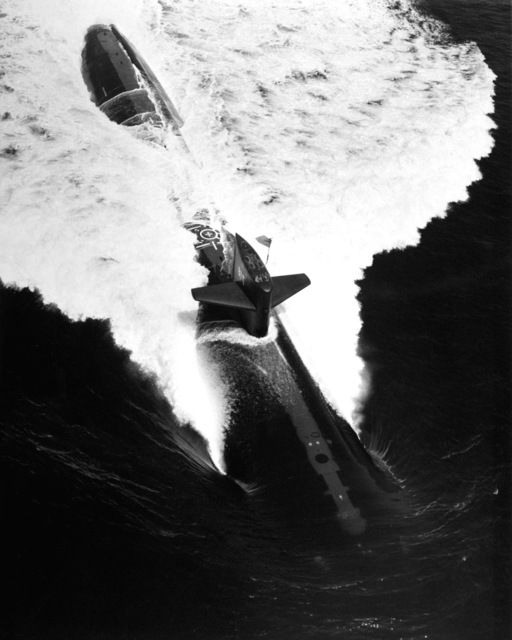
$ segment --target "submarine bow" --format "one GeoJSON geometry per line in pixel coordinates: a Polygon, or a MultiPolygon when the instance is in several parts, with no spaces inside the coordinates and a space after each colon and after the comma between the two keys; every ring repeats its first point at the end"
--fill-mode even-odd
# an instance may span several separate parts
{"type": "Polygon", "coordinates": [[[147,122],[159,127],[169,122],[176,133],[184,123],[164,89],[149,66],[135,48],[114,25],[94,25],[88,29],[82,54],[82,74],[91,96],[91,100],[114,122],[128,126],[138,125],[147,122]]]}

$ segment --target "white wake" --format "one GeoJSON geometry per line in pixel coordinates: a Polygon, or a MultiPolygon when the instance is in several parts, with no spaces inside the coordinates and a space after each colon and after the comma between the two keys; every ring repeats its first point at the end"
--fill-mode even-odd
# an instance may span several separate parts
{"type": "Polygon", "coordinates": [[[306,271],[313,285],[288,302],[281,315],[299,350],[330,402],[344,416],[351,420],[364,390],[361,362],[356,354],[360,322],[355,281],[377,252],[417,243],[420,229],[433,217],[443,215],[449,202],[467,198],[466,187],[480,176],[475,160],[489,153],[491,146],[493,75],[475,44],[450,45],[440,26],[419,16],[403,1],[399,11],[383,0],[312,1],[285,0],[278,6],[268,0],[190,2],[139,0],[72,0],[64,5],[56,0],[6,0],[0,22],[3,68],[0,131],[0,277],[4,283],[40,289],[46,302],[56,304],[72,318],[110,318],[116,342],[132,351],[133,359],[156,375],[181,420],[193,423],[210,441],[213,454],[219,459],[228,402],[198,357],[195,340],[195,306],[189,288],[206,283],[206,272],[194,262],[193,237],[180,224],[202,206],[217,208],[233,229],[250,239],[263,233],[273,238],[269,269],[274,275],[306,271]],[[115,23],[145,56],[186,121],[182,133],[197,163],[193,163],[176,141],[168,138],[166,149],[133,136],[131,132],[108,121],[89,99],[80,71],[80,55],[86,29],[94,23],[115,23]]]}

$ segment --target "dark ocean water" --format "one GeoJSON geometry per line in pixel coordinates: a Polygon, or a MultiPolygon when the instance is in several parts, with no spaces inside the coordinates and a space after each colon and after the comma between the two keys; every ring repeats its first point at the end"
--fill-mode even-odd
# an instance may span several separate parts
{"type": "MultiPolygon", "coordinates": [[[[276,437],[282,416],[278,405],[248,383],[240,396],[227,445],[228,471],[249,483],[243,487],[215,470],[201,436],[178,423],[155,381],[138,369],[114,343],[107,321],[70,322],[58,309],[43,306],[37,293],[3,288],[0,293],[0,450],[3,590],[0,637],[24,639],[290,639],[342,638],[462,640],[511,638],[510,523],[511,488],[510,389],[510,87],[510,7],[508,2],[429,1],[423,5],[451,27],[452,38],[476,41],[497,77],[495,104],[495,149],[480,165],[484,179],[471,187],[468,202],[451,206],[447,217],[428,224],[419,246],[376,256],[359,284],[363,323],[359,348],[372,373],[372,392],[364,406],[363,439],[371,450],[382,457],[403,486],[405,510],[390,516],[384,527],[359,538],[346,537],[321,518],[311,518],[307,503],[299,516],[293,507],[302,497],[273,477],[272,491],[266,490],[267,467],[277,468],[285,443],[276,437]]],[[[247,381],[251,380],[251,363],[234,347],[221,353],[223,360],[247,362],[247,381]]]]}

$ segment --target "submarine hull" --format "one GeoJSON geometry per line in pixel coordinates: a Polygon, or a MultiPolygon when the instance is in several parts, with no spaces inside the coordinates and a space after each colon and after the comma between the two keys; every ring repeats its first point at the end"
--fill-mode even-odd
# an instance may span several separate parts
{"type": "MultiPolygon", "coordinates": [[[[226,385],[233,400],[231,420],[226,438],[226,464],[229,475],[249,486],[259,486],[256,497],[264,495],[265,508],[271,505],[276,519],[297,520],[320,523],[324,527],[329,521],[350,537],[364,535],[374,525],[382,526],[404,511],[404,500],[399,486],[376,465],[348,424],[332,411],[302,361],[284,327],[271,309],[310,284],[305,273],[272,278],[256,252],[241,236],[211,227],[207,212],[197,212],[195,221],[183,225],[196,236],[197,260],[210,271],[208,285],[191,291],[200,304],[198,331],[198,349],[206,359],[214,362],[219,385],[226,385]],[[239,327],[257,338],[266,336],[272,316],[277,330],[276,340],[225,339],[219,329],[239,327]]],[[[95,25],[87,32],[83,54],[83,75],[94,103],[113,121],[126,126],[148,121],[157,126],[170,122],[178,128],[180,120],[165,92],[141,56],[114,26],[95,25]]]]}

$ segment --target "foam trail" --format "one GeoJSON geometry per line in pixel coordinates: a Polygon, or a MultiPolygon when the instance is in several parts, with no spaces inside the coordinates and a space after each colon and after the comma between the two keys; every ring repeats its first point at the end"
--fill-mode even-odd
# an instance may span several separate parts
{"type": "Polygon", "coordinates": [[[439,26],[420,18],[402,1],[400,11],[379,0],[319,1],[286,0],[278,6],[268,0],[174,3],[154,0],[68,1],[6,0],[3,4],[0,45],[5,69],[0,144],[3,179],[0,188],[0,277],[5,283],[34,287],[73,318],[110,318],[116,342],[132,351],[133,359],[157,376],[181,420],[192,422],[209,440],[216,459],[220,460],[222,429],[229,411],[229,398],[209,389],[210,374],[195,345],[195,305],[189,289],[206,283],[206,273],[196,264],[190,235],[179,223],[213,201],[233,229],[250,239],[263,233],[274,238],[269,266],[272,273],[307,272],[314,284],[287,304],[283,319],[317,381],[338,411],[349,418],[360,395],[361,365],[356,353],[360,323],[355,281],[376,252],[418,242],[418,232],[433,216],[443,216],[448,202],[465,198],[467,186],[479,177],[475,160],[491,149],[492,75],[475,45],[451,45],[439,35],[439,26]],[[90,101],[79,71],[84,32],[92,24],[114,22],[146,57],[187,123],[182,131],[200,170],[170,138],[167,150],[134,137],[131,132],[108,121],[90,101]]]}
{"type": "Polygon", "coordinates": [[[492,111],[493,77],[476,45],[450,45],[440,25],[417,14],[408,4],[369,0],[276,3],[250,0],[242,4],[221,0],[191,5],[164,4],[164,20],[169,38],[169,55],[186,124],[183,131],[194,154],[201,157],[209,174],[212,196],[235,229],[250,238],[263,233],[274,238],[270,267],[272,273],[306,271],[314,284],[286,304],[286,325],[311,370],[335,408],[350,419],[361,396],[362,365],[356,354],[360,322],[355,281],[377,252],[418,242],[420,229],[433,217],[444,215],[448,202],[467,198],[466,187],[480,176],[475,160],[490,152],[492,122],[486,114],[492,111]]]}

